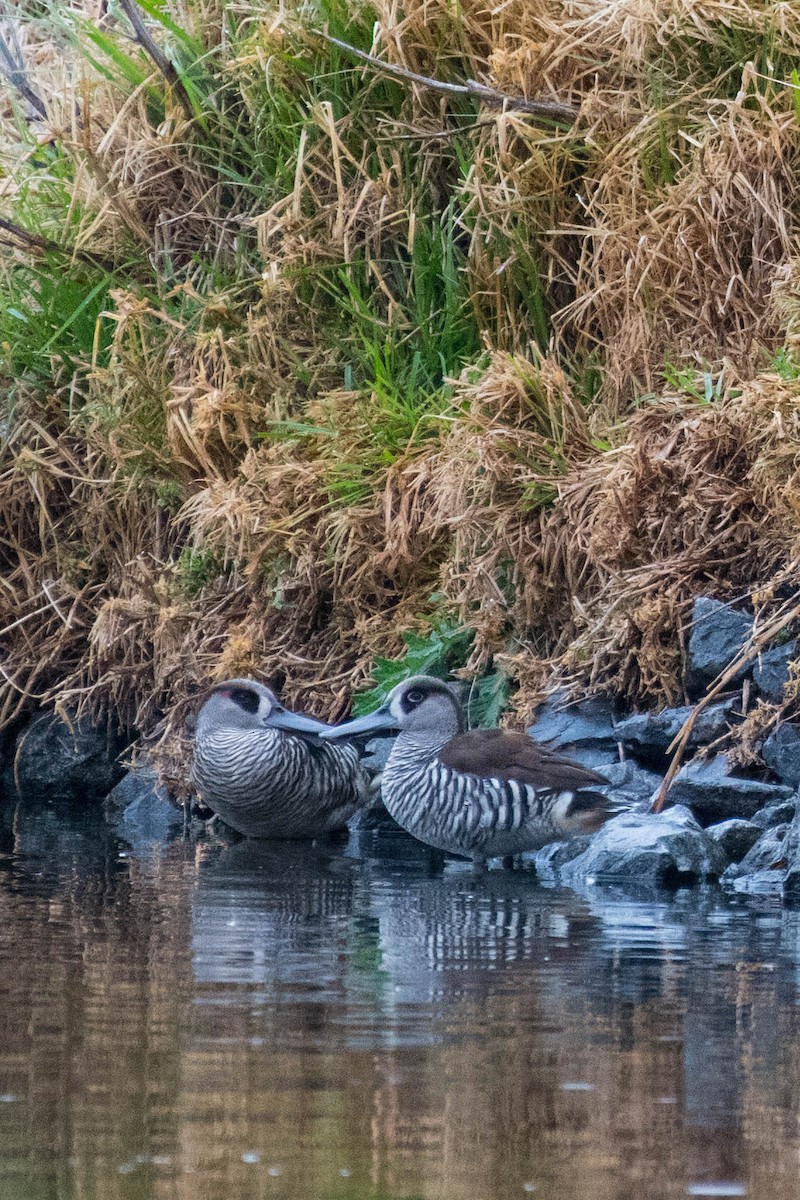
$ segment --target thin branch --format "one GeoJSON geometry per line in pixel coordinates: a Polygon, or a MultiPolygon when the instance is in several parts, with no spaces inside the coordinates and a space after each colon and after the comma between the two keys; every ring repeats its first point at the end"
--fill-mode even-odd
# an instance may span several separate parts
{"type": "MultiPolygon", "coordinates": [[[[0,32],[0,72],[37,114],[45,120],[47,116],[46,106],[40,96],[33,90],[28,81],[24,60],[15,32],[12,25],[11,32],[13,43],[13,50],[6,39],[5,35],[0,32]]],[[[6,8],[4,3],[2,10],[5,14],[6,8]]]]}
{"type": "Polygon", "coordinates": [[[7,232],[13,240],[0,238],[0,243],[16,248],[34,249],[44,252],[54,252],[82,261],[88,265],[110,272],[116,271],[116,264],[91,252],[63,245],[53,240],[34,233],[15,223],[4,218],[0,218],[0,230],[7,232]]]}
{"type": "Polygon", "coordinates": [[[537,117],[572,125],[580,113],[574,106],[552,101],[529,100],[523,97],[508,94],[470,79],[463,84],[453,84],[418,74],[400,66],[388,63],[320,30],[314,32],[326,41],[365,62],[375,69],[400,79],[415,83],[433,90],[452,94],[473,95],[488,104],[498,105],[510,110],[523,112],[537,117]]]}
{"type": "Polygon", "coordinates": [[[653,813],[660,813],[665,805],[669,789],[682,764],[692,731],[699,716],[712,699],[732,683],[742,667],[752,662],[758,655],[776,636],[800,617],[800,604],[794,596],[788,603],[790,607],[780,612],[759,631],[754,633],[740,653],[718,677],[715,683],[695,706],[667,751],[674,752],[669,768],[651,807],[653,813]]]}
{"type": "Polygon", "coordinates": [[[120,6],[127,16],[133,28],[137,40],[177,95],[187,117],[191,120],[195,115],[191,100],[176,68],[164,53],[149,31],[135,0],[119,0],[120,6]]]}
{"type": "Polygon", "coordinates": [[[445,130],[417,131],[405,134],[380,134],[377,139],[382,142],[394,142],[403,140],[420,141],[449,140],[464,133],[491,126],[496,126],[496,119],[476,121],[467,126],[445,130]]]}

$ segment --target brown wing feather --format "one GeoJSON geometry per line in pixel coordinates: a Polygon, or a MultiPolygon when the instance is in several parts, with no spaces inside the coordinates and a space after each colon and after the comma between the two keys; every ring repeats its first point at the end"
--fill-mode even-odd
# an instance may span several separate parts
{"type": "Polygon", "coordinates": [[[444,746],[439,757],[443,764],[459,772],[485,778],[511,779],[543,790],[568,791],[609,782],[603,776],[557,753],[544,748],[525,733],[494,729],[484,730],[473,730],[457,735],[444,746]]]}

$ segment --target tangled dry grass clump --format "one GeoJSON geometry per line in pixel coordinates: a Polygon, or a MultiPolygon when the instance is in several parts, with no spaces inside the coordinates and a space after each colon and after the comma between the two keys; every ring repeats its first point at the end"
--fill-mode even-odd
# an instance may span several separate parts
{"type": "Polygon", "coordinates": [[[56,25],[5,11],[0,32],[21,66],[6,89],[2,184],[4,305],[0,320],[5,401],[0,411],[0,723],[8,728],[34,701],[116,718],[181,756],[175,735],[209,679],[254,672],[271,677],[289,700],[333,718],[368,679],[374,660],[402,653],[404,631],[424,632],[446,614],[475,632],[465,671],[503,670],[513,682],[520,717],[556,682],[648,706],[680,699],[691,598],[701,592],[753,606],[766,619],[799,587],[800,319],[800,15],[791,4],[515,0],[496,9],[467,0],[458,18],[439,0],[373,5],[184,4],[165,8],[127,4],[105,17],[76,5],[56,25]],[[474,79],[509,97],[503,106],[426,85],[425,78],[452,84],[474,79]],[[317,35],[318,28],[418,78],[396,78],[317,35]],[[576,119],[541,120],[518,99],[556,102],[576,119]]]}

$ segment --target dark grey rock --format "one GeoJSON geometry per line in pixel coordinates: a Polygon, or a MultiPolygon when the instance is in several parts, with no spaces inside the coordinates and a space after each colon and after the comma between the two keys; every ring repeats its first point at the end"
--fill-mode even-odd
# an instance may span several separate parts
{"type": "Polygon", "coordinates": [[[397,737],[374,737],[366,743],[362,760],[363,765],[373,774],[381,774],[397,737]]]}
{"type": "Polygon", "coordinates": [[[560,868],[559,875],[562,881],[609,883],[624,881],[664,886],[675,886],[701,879],[716,878],[725,868],[727,859],[722,850],[699,825],[690,811],[682,806],[676,806],[659,814],[641,814],[627,813],[611,819],[593,838],[587,849],[560,868]]]}
{"type": "Polygon", "coordinates": [[[727,891],[743,894],[758,895],[780,895],[784,886],[784,870],[774,868],[764,868],[740,877],[735,877],[725,881],[724,885],[727,891]]]}
{"type": "Polygon", "coordinates": [[[788,903],[795,904],[800,903],[800,804],[798,804],[796,812],[784,842],[787,867],[783,881],[783,896],[788,903]]]}
{"type": "Polygon", "coordinates": [[[753,671],[753,679],[760,692],[767,699],[777,703],[783,699],[785,685],[789,678],[789,664],[799,656],[797,642],[793,640],[782,645],[772,647],[759,656],[753,671]]]}
{"type": "Polygon", "coordinates": [[[636,806],[649,805],[662,781],[662,776],[654,772],[647,770],[630,758],[622,762],[619,761],[597,769],[609,780],[609,786],[597,788],[612,798],[622,806],[636,806]]]}
{"type": "Polygon", "coordinates": [[[125,773],[118,760],[128,741],[121,733],[94,726],[85,719],[68,724],[55,714],[47,713],[38,716],[20,732],[16,741],[14,768],[19,794],[26,798],[56,799],[91,802],[105,797],[125,773]]]}
{"type": "Polygon", "coordinates": [[[710,824],[733,817],[751,818],[762,807],[789,799],[793,794],[793,788],[739,777],[732,774],[732,769],[725,755],[718,755],[708,760],[693,760],[680,770],[668,791],[668,802],[688,805],[703,824],[710,824]]]}
{"type": "Polygon", "coordinates": [[[796,807],[796,801],[788,800],[783,802],[767,806],[761,809],[752,816],[751,823],[763,831],[774,826],[791,823],[795,815],[796,807]]]}
{"type": "Polygon", "coordinates": [[[765,831],[740,862],[731,864],[722,874],[720,881],[723,886],[735,891],[749,892],[780,891],[783,887],[786,870],[786,839],[790,828],[789,824],[777,825],[765,831]],[[747,878],[750,882],[742,883],[747,878]]]}
{"type": "Polygon", "coordinates": [[[738,818],[734,818],[709,826],[706,830],[707,835],[718,844],[725,854],[730,863],[737,863],[741,861],[752,847],[762,837],[763,829],[751,821],[738,818]]]}
{"type": "Polygon", "coordinates": [[[348,827],[354,832],[371,832],[377,830],[389,830],[396,831],[402,828],[389,813],[376,790],[373,801],[357,812],[348,823],[348,827]]]}
{"type": "Polygon", "coordinates": [[[596,749],[615,749],[618,741],[616,735],[611,702],[607,698],[600,696],[569,705],[566,693],[560,691],[542,705],[536,720],[527,731],[535,740],[545,743],[554,748],[592,747],[596,749]]]}
{"type": "Polygon", "coordinates": [[[172,803],[165,788],[159,784],[155,770],[148,766],[142,766],[127,772],[106,797],[103,806],[104,815],[123,838],[135,847],[169,841],[184,829],[184,811],[172,803]]]}
{"type": "Polygon", "coordinates": [[[762,747],[761,754],[764,761],[782,782],[795,788],[800,787],[800,728],[794,724],[786,722],[778,726],[769,736],[762,747]]]}
{"type": "MultiPolygon", "coordinates": [[[[615,731],[619,741],[637,751],[665,753],[693,711],[691,705],[661,710],[657,713],[637,713],[617,723],[615,731]]],[[[727,720],[731,707],[731,701],[722,701],[710,705],[701,712],[692,730],[688,744],[691,749],[707,744],[723,734],[729,725],[727,720]]]]}
{"type": "MultiPolygon", "coordinates": [[[[688,652],[685,682],[688,694],[693,698],[701,695],[717,676],[726,669],[742,649],[752,630],[752,618],[746,614],[710,597],[698,597],[694,602],[688,652]]],[[[746,672],[742,670],[736,678],[743,678],[746,672]]]]}
{"type": "Polygon", "coordinates": [[[127,770],[122,777],[108,793],[105,800],[105,808],[109,814],[120,813],[154,796],[161,803],[170,804],[167,791],[159,782],[155,768],[146,762],[134,768],[127,770]]]}
{"type": "Polygon", "coordinates": [[[603,774],[607,774],[609,769],[620,762],[619,749],[616,744],[612,747],[602,742],[596,745],[576,746],[569,746],[564,749],[564,753],[573,760],[590,769],[595,770],[603,774]]]}
{"type": "Polygon", "coordinates": [[[592,835],[581,835],[566,841],[556,842],[546,845],[534,854],[525,854],[520,857],[527,861],[533,861],[537,877],[548,882],[559,880],[561,870],[565,865],[585,852],[591,844],[592,835]]]}

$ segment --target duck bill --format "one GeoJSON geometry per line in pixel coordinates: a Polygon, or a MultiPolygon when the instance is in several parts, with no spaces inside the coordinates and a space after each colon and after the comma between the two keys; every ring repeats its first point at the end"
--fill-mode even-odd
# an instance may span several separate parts
{"type": "Polygon", "coordinates": [[[289,732],[315,734],[319,735],[324,731],[328,730],[329,726],[323,723],[296,713],[281,709],[272,711],[264,723],[267,728],[274,728],[289,732]]]}
{"type": "Polygon", "coordinates": [[[382,706],[372,713],[337,726],[327,728],[325,733],[320,734],[321,739],[328,740],[373,733],[379,731],[396,730],[398,726],[396,721],[386,706],[382,706]]]}

